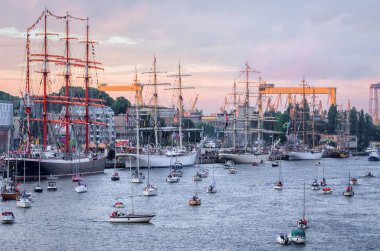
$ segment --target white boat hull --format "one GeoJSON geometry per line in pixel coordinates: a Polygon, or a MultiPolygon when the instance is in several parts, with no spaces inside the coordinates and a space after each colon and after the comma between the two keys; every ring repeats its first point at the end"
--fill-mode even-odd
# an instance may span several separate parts
{"type": "Polygon", "coordinates": [[[26,208],[30,208],[31,206],[31,201],[27,199],[22,199],[22,198],[16,202],[17,207],[26,208]]]}
{"type": "Polygon", "coordinates": [[[116,217],[111,217],[109,218],[109,222],[114,223],[149,223],[150,221],[154,216],[155,215],[148,215],[146,216],[134,216],[116,217]]]}
{"type": "Polygon", "coordinates": [[[287,155],[289,156],[289,160],[318,160],[322,158],[322,152],[310,152],[306,151],[308,152],[289,152],[287,155]]]}
{"type": "Polygon", "coordinates": [[[80,185],[75,187],[75,191],[78,193],[82,193],[87,192],[87,187],[83,185],[80,185]]]}
{"type": "Polygon", "coordinates": [[[14,217],[10,216],[3,216],[2,219],[2,224],[13,224],[14,222],[14,217]]]}
{"type": "Polygon", "coordinates": [[[293,243],[300,244],[304,244],[306,243],[306,239],[302,237],[290,237],[290,239],[293,243]]]}
{"type": "Polygon", "coordinates": [[[231,160],[236,164],[250,164],[254,162],[258,162],[259,163],[262,161],[264,161],[268,160],[269,156],[269,154],[258,155],[252,154],[243,154],[223,153],[219,153],[219,158],[222,159],[231,160]]]}
{"type": "Polygon", "coordinates": [[[118,154],[118,158],[123,158],[127,166],[131,165],[130,164],[129,157],[132,157],[131,164],[133,169],[137,167],[137,157],[140,161],[139,166],[141,168],[148,168],[148,157],[149,159],[149,164],[151,168],[163,168],[170,167],[176,162],[182,163],[182,167],[187,166],[192,166],[195,164],[197,156],[197,152],[191,152],[186,154],[178,156],[156,155],[152,154],[148,156],[147,154],[142,154],[138,155],[134,154],[118,154]]]}
{"type": "Polygon", "coordinates": [[[156,196],[157,194],[157,189],[144,189],[143,191],[143,195],[146,196],[156,196]]]}

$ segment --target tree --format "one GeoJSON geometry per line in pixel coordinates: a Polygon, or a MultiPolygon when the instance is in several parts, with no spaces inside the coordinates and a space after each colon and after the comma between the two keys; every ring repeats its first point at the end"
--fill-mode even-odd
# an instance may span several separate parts
{"type": "Polygon", "coordinates": [[[349,117],[350,127],[350,135],[356,135],[358,131],[358,113],[355,107],[353,107],[350,111],[349,117]]]}
{"type": "Polygon", "coordinates": [[[120,114],[124,114],[126,113],[126,109],[132,105],[130,103],[126,98],[122,97],[117,97],[115,101],[111,106],[115,114],[116,115],[120,114]]]}
{"type": "Polygon", "coordinates": [[[336,105],[331,105],[328,112],[328,124],[327,129],[329,134],[335,133],[337,124],[337,118],[338,114],[337,107],[336,105]]]}

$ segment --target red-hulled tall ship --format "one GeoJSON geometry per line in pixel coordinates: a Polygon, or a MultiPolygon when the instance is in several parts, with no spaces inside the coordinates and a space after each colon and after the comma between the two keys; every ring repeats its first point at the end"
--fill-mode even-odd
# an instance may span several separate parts
{"type": "MultiPolygon", "coordinates": [[[[62,176],[66,175],[99,173],[104,171],[106,159],[105,152],[101,154],[90,148],[89,136],[89,126],[107,126],[104,123],[91,119],[89,108],[94,107],[105,108],[104,100],[91,98],[89,94],[89,88],[91,76],[91,71],[101,70],[100,63],[95,61],[94,42],[89,40],[89,19],[75,17],[71,15],[58,16],[45,9],[34,24],[27,29],[26,58],[26,74],[25,89],[23,93],[23,99],[26,129],[24,143],[22,149],[11,154],[6,160],[10,162],[11,170],[17,170],[17,166],[22,167],[25,160],[27,178],[46,177],[52,175],[62,176]],[[43,129],[42,144],[31,144],[31,133],[30,126],[32,122],[41,125],[43,129]],[[72,24],[82,24],[85,29],[85,40],[78,42],[76,38],[68,36],[72,24]],[[65,31],[63,35],[48,32],[47,24],[50,19],[56,19],[55,24],[65,24],[65,31]],[[31,53],[36,48],[31,48],[31,34],[43,37],[42,52],[38,53],[31,53]],[[50,54],[50,41],[60,41],[64,46],[63,52],[50,54]],[[58,146],[57,141],[54,137],[53,125],[64,131],[63,146],[58,146]],[[65,91],[65,95],[49,94],[56,82],[56,75],[65,91]],[[78,86],[79,82],[85,90],[84,98],[70,93],[70,86],[78,86]],[[83,148],[79,148],[77,131],[84,128],[85,134],[83,148]],[[74,57],[75,53],[71,53],[71,48],[75,44],[77,51],[79,46],[85,46],[82,50],[84,57],[74,57]],[[54,105],[60,105],[63,113],[48,113],[48,107],[54,105]],[[70,113],[74,110],[78,110],[80,106],[85,111],[82,117],[70,113]],[[33,84],[40,86],[40,91],[34,91],[33,84]],[[74,75],[72,69],[83,69],[74,75]],[[40,68],[36,71],[31,71],[32,67],[40,68]],[[60,40],[55,39],[61,36],[60,40]],[[43,31],[38,33],[38,29],[43,31]],[[70,131],[72,135],[70,141],[70,131]],[[75,142],[75,147],[71,145],[75,142]],[[51,39],[54,35],[55,40],[51,39]]],[[[23,171],[20,167],[14,176],[19,176],[23,171]]],[[[34,135],[35,139],[41,135],[34,135]]]]}

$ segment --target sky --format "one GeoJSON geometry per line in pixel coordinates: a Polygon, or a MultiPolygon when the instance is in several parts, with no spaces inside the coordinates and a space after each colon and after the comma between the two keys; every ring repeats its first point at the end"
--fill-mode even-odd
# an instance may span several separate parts
{"type": "MultiPolygon", "coordinates": [[[[99,82],[110,84],[131,84],[136,68],[142,83],[150,83],[149,76],[140,74],[150,70],[155,55],[157,59],[158,70],[168,72],[160,75],[159,81],[175,84],[174,79],[170,79],[165,76],[176,73],[179,62],[183,68],[183,72],[192,76],[184,78],[184,86],[195,86],[195,90],[185,90],[185,106],[189,107],[197,94],[199,95],[197,107],[207,114],[218,112],[226,95],[231,93],[234,80],[238,82],[242,80],[240,71],[244,69],[246,61],[253,68],[259,71],[262,79],[279,87],[298,86],[304,76],[309,86],[322,87],[337,87],[337,103],[345,108],[349,99],[352,106],[368,111],[369,85],[379,82],[380,68],[379,26],[380,2],[367,0],[359,1],[348,0],[344,1],[279,1],[238,0],[234,1],[214,0],[166,0],[147,1],[113,0],[104,1],[90,0],[45,1],[35,0],[13,1],[0,0],[0,89],[18,96],[25,80],[25,29],[35,22],[46,6],[52,12],[57,15],[65,15],[67,11],[73,16],[90,18],[91,35],[93,40],[99,41],[96,50],[97,59],[103,63],[104,71],[99,73],[99,82]]],[[[161,105],[172,105],[176,97],[161,88],[159,95],[161,105]]],[[[112,97],[121,96],[132,98],[132,93],[110,93],[112,97]]],[[[147,103],[150,99],[151,90],[147,87],[143,97],[147,103]]],[[[321,96],[325,109],[328,102],[321,96]]],[[[243,83],[238,83],[239,88],[243,91],[243,83]]],[[[254,80],[258,78],[257,74],[251,76],[254,80]]]]}

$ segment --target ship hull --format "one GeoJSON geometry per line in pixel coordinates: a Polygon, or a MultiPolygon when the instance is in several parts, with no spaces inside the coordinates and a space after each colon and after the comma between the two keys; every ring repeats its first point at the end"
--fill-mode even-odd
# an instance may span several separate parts
{"type": "Polygon", "coordinates": [[[269,156],[269,154],[256,155],[254,154],[243,154],[225,153],[219,153],[219,157],[220,159],[231,160],[236,164],[250,164],[255,162],[259,162],[268,160],[269,156]]]}
{"type": "MultiPolygon", "coordinates": [[[[149,155],[149,164],[151,168],[164,168],[171,167],[176,161],[181,163],[183,167],[188,166],[192,166],[195,164],[197,156],[197,152],[192,152],[184,155],[178,156],[172,156],[172,157],[164,155],[149,155]]],[[[126,167],[129,167],[130,163],[129,157],[130,158],[131,156],[131,164],[132,168],[138,167],[137,166],[137,159],[138,157],[140,161],[139,166],[141,168],[147,168],[148,166],[148,155],[144,154],[137,155],[135,154],[124,154],[123,156],[119,155],[118,158],[123,158],[125,162],[126,167]]]]}
{"type": "MultiPolygon", "coordinates": [[[[106,158],[105,157],[94,160],[87,159],[82,159],[79,163],[75,160],[51,159],[41,159],[41,177],[42,179],[46,178],[51,175],[60,176],[70,176],[78,173],[83,174],[88,174],[103,173],[105,168],[106,158]]],[[[39,173],[39,163],[38,159],[25,159],[25,174],[27,179],[38,179],[39,173]]],[[[17,178],[20,179],[23,177],[23,172],[24,160],[19,158],[17,161],[17,178]]],[[[11,172],[15,173],[16,160],[11,158],[10,162],[10,166],[11,172]]]]}
{"type": "Polygon", "coordinates": [[[287,155],[289,156],[289,160],[318,160],[322,158],[322,152],[289,152],[287,155]]]}

